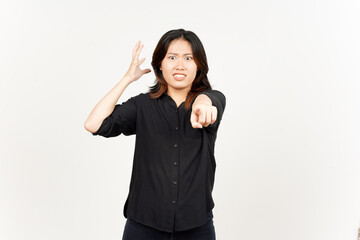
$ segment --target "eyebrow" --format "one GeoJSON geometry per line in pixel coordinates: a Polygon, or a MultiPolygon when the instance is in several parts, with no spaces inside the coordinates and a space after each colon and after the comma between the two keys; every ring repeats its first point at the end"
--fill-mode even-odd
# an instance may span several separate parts
{"type": "MultiPolygon", "coordinates": [[[[178,53],[177,53],[168,53],[166,54],[179,55],[178,53]]],[[[184,53],[186,54],[182,54],[185,55],[194,55],[191,53],[184,53]]]]}

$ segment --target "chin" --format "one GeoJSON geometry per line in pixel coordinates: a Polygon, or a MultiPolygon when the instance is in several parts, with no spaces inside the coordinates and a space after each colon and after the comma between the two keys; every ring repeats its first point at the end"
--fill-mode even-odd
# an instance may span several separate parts
{"type": "Polygon", "coordinates": [[[190,89],[191,89],[191,85],[180,83],[176,84],[170,85],[170,87],[177,90],[190,89]]]}

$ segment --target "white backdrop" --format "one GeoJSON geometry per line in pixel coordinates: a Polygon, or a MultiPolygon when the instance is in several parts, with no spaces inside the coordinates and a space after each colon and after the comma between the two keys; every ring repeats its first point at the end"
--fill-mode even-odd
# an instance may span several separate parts
{"type": "MultiPolygon", "coordinates": [[[[217,170],[213,195],[215,200],[214,219],[217,239],[278,240],[355,240],[360,223],[360,96],[360,30],[360,2],[356,0],[316,0],[294,1],[285,0],[213,1],[96,1],[74,0],[60,1],[38,0],[27,1],[5,0],[0,3],[0,106],[1,111],[0,166],[0,240],[121,239],[125,219],[121,213],[128,192],[135,138],[122,136],[108,139],[93,136],[83,128],[84,122],[94,106],[124,75],[130,63],[132,47],[140,39],[145,45],[141,55],[147,57],[143,67],[150,67],[151,56],[157,42],[164,33],[170,29],[181,28],[194,31],[201,39],[207,52],[210,69],[209,78],[214,88],[223,92],[227,98],[227,105],[219,131],[216,146],[217,170]]],[[[147,89],[154,81],[154,74],[150,73],[129,87],[120,99],[121,102],[147,89]]]]}

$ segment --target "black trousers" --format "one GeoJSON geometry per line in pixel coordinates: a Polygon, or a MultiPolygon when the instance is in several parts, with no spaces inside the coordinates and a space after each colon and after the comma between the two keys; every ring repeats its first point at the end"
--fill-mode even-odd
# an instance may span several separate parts
{"type": "Polygon", "coordinates": [[[144,225],[136,222],[130,219],[127,219],[125,226],[122,240],[215,240],[216,238],[215,233],[215,229],[213,223],[213,215],[211,210],[207,215],[206,223],[198,227],[189,230],[176,232],[171,233],[158,230],[144,225]]]}

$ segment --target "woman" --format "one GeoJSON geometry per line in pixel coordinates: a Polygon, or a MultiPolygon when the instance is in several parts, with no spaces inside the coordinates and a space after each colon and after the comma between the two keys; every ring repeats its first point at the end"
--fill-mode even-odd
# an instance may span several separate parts
{"type": "Polygon", "coordinates": [[[217,130],[225,107],[225,97],[221,92],[212,90],[207,78],[208,66],[205,51],[200,40],[193,32],[177,29],[165,33],[159,41],[153,55],[152,64],[156,77],[155,84],[148,93],[135,96],[120,105],[116,103],[128,85],[152,70],[139,68],[146,58],[138,59],[143,46],[139,40],[133,50],[131,66],[125,75],[115,87],[95,106],[85,123],[85,128],[94,135],[100,135],[106,137],[113,137],[121,134],[128,135],[136,134],[136,140],[133,166],[129,194],[124,207],[124,215],[127,219],[123,236],[124,240],[176,239],[197,240],[211,240],[215,239],[212,210],[214,206],[212,195],[216,165],[214,155],[214,148],[217,130]]]}

